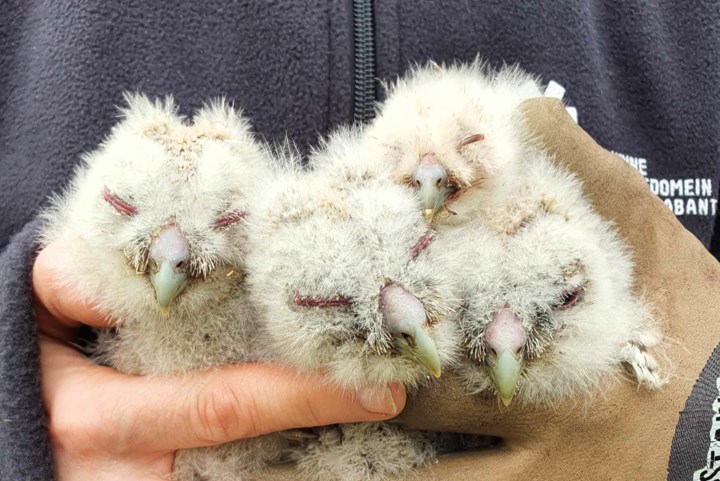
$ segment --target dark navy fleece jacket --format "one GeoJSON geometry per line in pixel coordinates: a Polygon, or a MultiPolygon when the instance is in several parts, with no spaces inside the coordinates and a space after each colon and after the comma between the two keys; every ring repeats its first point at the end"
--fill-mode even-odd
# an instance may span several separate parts
{"type": "MultiPolygon", "coordinates": [[[[720,146],[720,7],[712,0],[689,2],[662,0],[537,2],[529,0],[440,1],[404,0],[206,0],[126,1],[120,2],[7,0],[0,5],[0,357],[0,480],[51,480],[53,476],[40,393],[35,325],[31,308],[30,270],[37,211],[48,194],[63,187],[80,155],[98,145],[113,123],[123,90],[138,90],[153,96],[173,94],[186,115],[207,99],[223,95],[242,107],[260,134],[271,141],[288,135],[305,150],[336,124],[369,117],[368,101],[383,98],[377,79],[392,80],[414,62],[471,60],[479,53],[492,63],[517,63],[553,85],[552,91],[574,109],[579,123],[603,146],[618,153],[645,175],[649,185],[717,257],[720,252],[720,226],[717,213],[720,146]]],[[[679,423],[670,464],[670,479],[691,479],[692,473],[707,462],[713,390],[720,365],[716,351],[691,397],[679,423]]]]}

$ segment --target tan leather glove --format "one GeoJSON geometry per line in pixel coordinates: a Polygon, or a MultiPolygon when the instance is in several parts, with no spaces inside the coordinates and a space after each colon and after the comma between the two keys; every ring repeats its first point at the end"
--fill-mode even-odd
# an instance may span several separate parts
{"type": "MultiPolygon", "coordinates": [[[[666,338],[665,348],[675,370],[669,384],[656,392],[641,391],[632,382],[621,382],[585,409],[581,406],[541,410],[514,408],[501,412],[496,402],[467,395],[452,374],[444,375],[440,383],[410,400],[397,422],[414,428],[468,432],[500,436],[504,440],[500,447],[489,450],[442,456],[436,464],[418,472],[416,479],[461,480],[604,480],[666,480],[669,453],[678,418],[695,381],[720,339],[720,265],[649,189],[640,174],[618,157],[601,148],[567,114],[561,101],[548,99],[535,99],[522,104],[530,129],[561,164],[583,180],[585,192],[602,216],[614,221],[635,254],[637,290],[655,305],[658,321],[666,338]]],[[[277,470],[266,479],[294,479],[292,472],[287,468],[277,470]]]]}
{"type": "Polygon", "coordinates": [[[428,471],[428,479],[551,480],[665,480],[670,447],[679,415],[697,377],[720,340],[720,265],[649,189],[640,174],[618,157],[601,148],[567,115],[561,101],[537,99],[523,105],[530,128],[559,163],[578,175],[584,181],[584,190],[602,216],[614,221],[635,254],[637,287],[655,306],[659,323],[666,338],[665,347],[675,370],[670,382],[658,392],[645,392],[629,382],[619,384],[602,399],[596,399],[587,410],[560,407],[551,411],[513,409],[502,413],[493,405],[465,395],[460,387],[449,378],[438,388],[421,394],[409,404],[399,420],[414,427],[467,431],[497,435],[505,440],[501,448],[487,452],[446,457],[428,471]]]}

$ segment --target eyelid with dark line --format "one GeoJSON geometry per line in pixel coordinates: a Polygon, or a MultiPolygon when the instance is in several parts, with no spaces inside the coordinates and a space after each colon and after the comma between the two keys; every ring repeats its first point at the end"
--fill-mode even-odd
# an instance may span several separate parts
{"type": "Polygon", "coordinates": [[[239,210],[238,210],[227,213],[213,221],[213,227],[216,229],[221,229],[232,225],[242,220],[248,216],[248,212],[239,210]]]}
{"type": "Polygon", "coordinates": [[[345,307],[351,304],[350,298],[344,296],[340,296],[325,299],[314,296],[301,295],[298,291],[293,291],[293,300],[296,305],[304,307],[317,307],[321,308],[336,307],[345,307]]]}
{"type": "Polygon", "coordinates": [[[569,289],[563,292],[560,297],[560,301],[555,303],[551,307],[553,310],[558,311],[569,309],[573,307],[583,299],[585,294],[586,288],[582,286],[571,289],[569,289]]]}
{"type": "Polygon", "coordinates": [[[410,253],[411,259],[415,260],[430,244],[434,239],[435,235],[433,231],[431,230],[425,233],[412,248],[410,253]]]}
{"type": "Polygon", "coordinates": [[[126,216],[132,216],[137,215],[138,209],[111,192],[107,186],[103,186],[102,195],[103,199],[107,202],[119,213],[126,216]]]}
{"type": "Polygon", "coordinates": [[[480,133],[475,133],[477,134],[472,134],[465,137],[461,139],[457,147],[457,150],[460,150],[469,145],[476,142],[483,141],[486,137],[480,133]]]}

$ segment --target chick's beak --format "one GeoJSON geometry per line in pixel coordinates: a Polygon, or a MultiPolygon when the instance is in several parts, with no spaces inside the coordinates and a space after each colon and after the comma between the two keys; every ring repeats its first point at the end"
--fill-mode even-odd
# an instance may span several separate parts
{"type": "Polygon", "coordinates": [[[440,359],[435,343],[427,331],[427,315],[421,302],[413,295],[400,286],[393,284],[388,284],[380,290],[380,308],[385,326],[393,336],[393,344],[403,356],[407,357],[424,366],[438,379],[441,375],[440,359]]]}
{"type": "Polygon", "coordinates": [[[441,209],[445,203],[451,191],[448,185],[448,176],[445,168],[441,165],[433,154],[425,154],[421,159],[419,164],[413,172],[411,178],[414,186],[417,188],[423,208],[424,215],[427,222],[431,223],[437,211],[441,209]]]}
{"type": "Polygon", "coordinates": [[[506,407],[510,405],[515,394],[524,365],[524,360],[521,353],[522,349],[526,342],[526,333],[519,318],[510,309],[505,307],[494,313],[486,331],[485,337],[489,352],[486,358],[491,377],[495,385],[501,400],[506,407]]]}
{"type": "Polygon", "coordinates": [[[150,281],[155,291],[157,301],[162,313],[167,315],[172,302],[183,289],[188,285],[189,279],[186,269],[189,258],[189,247],[187,239],[176,225],[170,225],[163,228],[152,242],[149,255],[151,268],[149,274],[150,281]]]}
{"type": "Polygon", "coordinates": [[[514,398],[515,392],[523,366],[523,362],[515,355],[505,348],[499,355],[493,355],[488,360],[488,364],[493,381],[496,386],[499,396],[504,406],[509,406],[514,398]]]}

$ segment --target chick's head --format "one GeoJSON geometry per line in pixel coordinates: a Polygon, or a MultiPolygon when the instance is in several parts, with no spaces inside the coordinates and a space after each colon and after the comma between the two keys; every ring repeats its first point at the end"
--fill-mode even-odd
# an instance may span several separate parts
{"type": "Polygon", "coordinates": [[[293,186],[286,186],[264,214],[248,260],[251,291],[261,310],[274,351],[285,361],[302,370],[326,369],[334,381],[353,389],[364,383],[401,382],[412,385],[432,374],[439,377],[442,366],[450,363],[455,353],[456,337],[454,328],[448,320],[455,310],[452,285],[444,270],[431,265],[427,257],[435,234],[426,225],[411,193],[401,186],[375,180],[337,184],[336,177],[312,174],[293,186]]]}
{"type": "Polygon", "coordinates": [[[222,100],[197,111],[192,124],[178,115],[172,99],[153,101],[139,94],[126,96],[128,105],[122,111],[122,118],[98,149],[86,155],[67,191],[45,215],[49,221],[44,236],[45,243],[61,236],[71,241],[73,248],[68,265],[62,267],[68,280],[81,289],[83,296],[99,300],[100,308],[122,318],[162,318],[174,312],[189,313],[229,295],[243,277],[245,249],[245,221],[250,212],[254,193],[263,181],[265,154],[253,139],[248,125],[237,112],[222,100]]]}
{"type": "Polygon", "coordinates": [[[535,79],[516,68],[507,67],[497,72],[478,62],[470,64],[449,66],[433,64],[417,68],[389,88],[387,100],[380,106],[377,117],[370,128],[369,135],[382,147],[387,162],[394,166],[395,182],[403,183],[417,190],[426,220],[431,223],[438,213],[441,219],[464,210],[461,202],[466,195],[486,192],[503,184],[516,173],[516,162],[521,150],[519,130],[515,109],[523,100],[540,95],[539,86],[535,79]]]}

